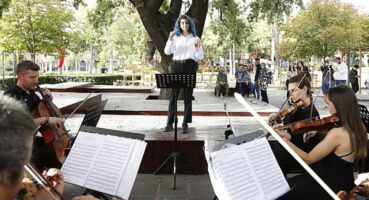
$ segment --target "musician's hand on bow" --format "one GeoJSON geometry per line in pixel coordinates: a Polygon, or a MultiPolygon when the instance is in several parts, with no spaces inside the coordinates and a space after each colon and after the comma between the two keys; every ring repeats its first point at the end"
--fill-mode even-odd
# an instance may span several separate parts
{"type": "Polygon", "coordinates": [[[42,88],[41,90],[43,91],[41,91],[43,95],[48,97],[52,100],[53,99],[52,94],[50,90],[46,88],[42,88]]]}
{"type": "Polygon", "coordinates": [[[277,134],[284,139],[289,140],[291,140],[291,135],[286,131],[279,128],[283,127],[283,124],[277,124],[273,126],[274,129],[277,134]]]}
{"type": "Polygon", "coordinates": [[[310,138],[314,137],[317,133],[317,131],[309,131],[311,132],[304,133],[303,138],[304,143],[307,143],[308,142],[310,138]]]}
{"type": "MultiPolygon", "coordinates": [[[[61,170],[54,168],[52,168],[47,171],[46,170],[43,172],[43,176],[50,181],[53,187],[61,194],[63,193],[64,187],[64,178],[62,173],[61,170]]],[[[48,200],[50,199],[50,195],[44,188],[39,190],[38,190],[36,194],[36,199],[39,200],[48,200]]],[[[49,190],[51,190],[50,188],[49,190]]]]}

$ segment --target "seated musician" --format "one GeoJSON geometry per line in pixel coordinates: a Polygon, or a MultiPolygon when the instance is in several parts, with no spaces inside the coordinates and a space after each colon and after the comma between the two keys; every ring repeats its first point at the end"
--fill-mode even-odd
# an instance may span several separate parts
{"type": "MultiPolygon", "coordinates": [[[[7,95],[13,97],[27,105],[29,111],[33,111],[41,101],[37,95],[34,90],[38,81],[40,67],[35,63],[28,60],[24,60],[17,64],[16,68],[17,82],[15,86],[4,92],[4,95],[7,95]]],[[[45,167],[49,168],[52,167],[56,167],[53,160],[57,160],[55,153],[46,147],[41,137],[36,137],[34,141],[34,145],[35,147],[33,152],[32,161],[36,166],[40,170],[45,167]]],[[[43,125],[54,126],[59,126],[64,123],[62,118],[52,117],[41,117],[33,119],[35,126],[43,125]]],[[[45,95],[51,97],[51,93],[49,89],[45,89],[41,92],[45,95]]]]}
{"type": "MultiPolygon", "coordinates": [[[[312,101],[311,92],[311,87],[310,82],[307,78],[303,78],[303,73],[298,75],[294,76],[289,79],[289,84],[288,88],[290,93],[290,97],[294,103],[301,105],[297,110],[293,112],[288,114],[283,120],[283,124],[286,125],[303,120],[309,119],[313,117],[319,117],[319,114],[317,110],[312,101]],[[301,78],[303,80],[300,82],[301,78]],[[300,85],[298,86],[299,81],[300,85]]],[[[282,170],[284,174],[288,173],[292,169],[294,169],[300,166],[296,160],[276,141],[271,141],[270,143],[271,147],[282,170]]],[[[318,134],[310,138],[308,142],[304,142],[304,134],[291,134],[291,142],[298,147],[306,151],[310,151],[319,141],[319,136],[318,134]]],[[[270,116],[270,118],[274,118],[276,114],[270,116]]]]}
{"type": "MultiPolygon", "coordinates": [[[[29,161],[31,155],[33,139],[33,133],[36,127],[30,114],[25,107],[25,106],[11,98],[4,96],[0,98],[0,122],[0,200],[11,200],[15,199],[19,200],[26,199],[49,200],[51,198],[43,188],[32,194],[28,193],[23,187],[22,181],[25,172],[24,167],[29,161]]],[[[60,170],[56,169],[50,169],[47,173],[49,180],[53,182],[55,189],[60,193],[62,193],[64,185],[63,176],[60,170]]],[[[80,196],[72,199],[75,200],[92,200],[96,198],[89,196],[80,196]]]]}
{"type": "MultiPolygon", "coordinates": [[[[331,128],[326,134],[323,140],[310,151],[305,151],[291,142],[291,134],[285,131],[276,129],[276,131],[297,154],[308,164],[320,162],[321,165],[314,170],[326,184],[336,193],[341,190],[350,191],[354,185],[354,180],[353,167],[355,160],[365,158],[367,151],[367,136],[366,129],[361,120],[359,108],[355,94],[348,86],[340,86],[329,89],[327,97],[325,101],[328,107],[330,114],[336,114],[339,119],[339,123],[338,127],[331,128]]],[[[316,181],[308,174],[301,174],[288,179],[291,190],[279,199],[331,199],[328,195],[316,181]]]]}

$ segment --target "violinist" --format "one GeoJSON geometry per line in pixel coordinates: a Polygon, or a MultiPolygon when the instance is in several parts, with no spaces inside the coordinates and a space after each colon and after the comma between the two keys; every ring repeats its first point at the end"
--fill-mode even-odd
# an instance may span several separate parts
{"type": "MultiPolygon", "coordinates": [[[[313,117],[319,117],[319,114],[316,108],[312,102],[310,81],[302,73],[297,75],[290,78],[288,87],[290,94],[290,98],[295,104],[300,105],[295,111],[285,116],[283,120],[283,124],[286,125],[303,120],[309,119],[313,117]]],[[[299,167],[299,165],[295,159],[276,141],[271,141],[270,143],[271,147],[282,170],[285,174],[292,169],[299,167]]],[[[291,137],[291,142],[300,148],[306,151],[310,151],[319,141],[319,135],[309,138],[309,141],[304,141],[304,137],[306,138],[308,134],[292,134],[291,137]]],[[[270,119],[275,118],[278,113],[270,115],[270,119]]]]}
{"type": "MultiPolygon", "coordinates": [[[[23,180],[25,172],[24,167],[30,160],[33,141],[33,133],[36,127],[30,114],[27,110],[24,105],[7,96],[0,97],[0,118],[0,200],[23,200],[28,193],[23,187],[23,180]]],[[[53,168],[46,173],[54,188],[60,193],[62,193],[64,188],[64,180],[61,171],[53,168]]],[[[45,189],[40,189],[27,199],[47,200],[51,199],[48,193],[45,189]]],[[[80,196],[72,199],[75,200],[96,200],[93,196],[80,196]]]]}
{"type": "MultiPolygon", "coordinates": [[[[355,160],[365,158],[367,151],[367,136],[366,129],[360,117],[360,112],[356,97],[351,88],[344,86],[337,86],[339,87],[330,88],[325,101],[329,111],[332,115],[336,114],[340,121],[340,126],[330,129],[322,140],[310,151],[306,151],[292,143],[290,134],[283,130],[277,129],[276,131],[286,142],[307,164],[320,163],[319,167],[314,169],[316,172],[327,185],[336,193],[341,190],[350,191],[354,186],[354,164],[355,160]]],[[[291,190],[279,199],[330,199],[326,192],[315,181],[311,176],[305,173],[288,179],[291,190]]]]}
{"type": "MultiPolygon", "coordinates": [[[[38,83],[39,72],[40,68],[37,64],[33,62],[28,60],[24,60],[17,64],[16,68],[17,82],[15,86],[4,92],[4,95],[7,95],[13,97],[27,105],[29,111],[33,111],[41,101],[40,97],[34,92],[35,88],[38,83]]],[[[52,167],[52,160],[57,160],[55,153],[45,146],[43,139],[40,137],[36,137],[34,141],[34,145],[35,147],[33,152],[32,163],[34,163],[38,169],[42,169],[45,167],[49,168],[52,167]]],[[[41,117],[33,119],[35,126],[44,125],[56,127],[60,126],[64,123],[62,118],[52,117],[41,117]]],[[[46,96],[48,96],[52,98],[50,90],[44,88],[41,92],[46,96]]]]}

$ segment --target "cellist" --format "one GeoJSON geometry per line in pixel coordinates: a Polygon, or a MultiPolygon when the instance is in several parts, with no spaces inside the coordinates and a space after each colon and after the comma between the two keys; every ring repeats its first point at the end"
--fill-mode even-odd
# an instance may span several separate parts
{"type": "MultiPolygon", "coordinates": [[[[290,113],[284,117],[283,121],[283,125],[286,125],[303,120],[306,120],[313,117],[319,117],[319,114],[317,110],[312,101],[311,88],[310,81],[305,77],[303,73],[294,76],[289,79],[288,89],[290,94],[290,99],[295,103],[300,105],[295,111],[290,113]]],[[[295,159],[276,141],[271,141],[270,144],[273,151],[275,155],[279,165],[284,173],[285,174],[289,172],[292,169],[299,167],[299,165],[295,159]]],[[[314,137],[310,138],[308,142],[303,138],[308,134],[300,134],[296,135],[292,134],[291,137],[291,142],[300,148],[306,151],[310,151],[319,141],[319,135],[315,135],[314,137]]],[[[272,120],[278,113],[269,116],[269,120],[272,120]]],[[[284,111],[284,108],[280,109],[284,111]]]]}
{"type": "MultiPolygon", "coordinates": [[[[38,83],[39,72],[40,68],[37,64],[33,62],[28,60],[24,60],[17,64],[16,68],[17,82],[15,86],[4,92],[4,94],[15,98],[20,101],[26,104],[31,113],[35,108],[41,101],[40,97],[35,93],[35,88],[38,83]]],[[[37,136],[34,140],[34,146],[32,159],[32,163],[34,163],[39,170],[45,168],[56,167],[51,163],[57,159],[55,152],[46,147],[42,138],[37,136]]],[[[34,118],[33,120],[36,126],[44,125],[57,127],[65,124],[62,118],[54,117],[40,117],[38,118],[34,118]]],[[[41,92],[46,96],[52,97],[50,90],[44,88],[41,92]]]]}

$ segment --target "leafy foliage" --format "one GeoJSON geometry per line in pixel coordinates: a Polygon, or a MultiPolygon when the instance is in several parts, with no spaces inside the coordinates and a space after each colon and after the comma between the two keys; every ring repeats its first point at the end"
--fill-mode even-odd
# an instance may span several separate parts
{"type": "Polygon", "coordinates": [[[332,55],[335,51],[340,50],[344,55],[351,47],[358,47],[363,40],[363,21],[362,17],[358,15],[355,9],[350,4],[343,4],[338,0],[314,0],[306,11],[302,12],[288,23],[283,29],[286,37],[283,43],[279,45],[281,56],[287,57],[304,58],[312,56],[324,57],[332,55]]]}
{"type": "Polygon", "coordinates": [[[278,0],[255,0],[250,3],[249,7],[251,12],[250,13],[248,17],[250,21],[261,19],[266,19],[269,23],[273,23],[277,22],[275,20],[279,21],[283,19],[283,17],[288,16],[290,15],[292,11],[295,6],[303,7],[303,1],[301,0],[282,0],[284,1],[278,0]]]}
{"type": "Polygon", "coordinates": [[[11,1],[12,0],[0,0],[0,18],[1,18],[3,13],[8,7],[11,1]]]}
{"type": "Polygon", "coordinates": [[[68,30],[68,25],[74,18],[67,6],[62,4],[56,0],[13,0],[11,3],[8,11],[4,13],[2,20],[0,22],[1,35],[0,43],[7,51],[17,50],[30,52],[33,57],[35,53],[52,53],[57,52],[59,47],[68,45],[71,29],[68,30]]]}

